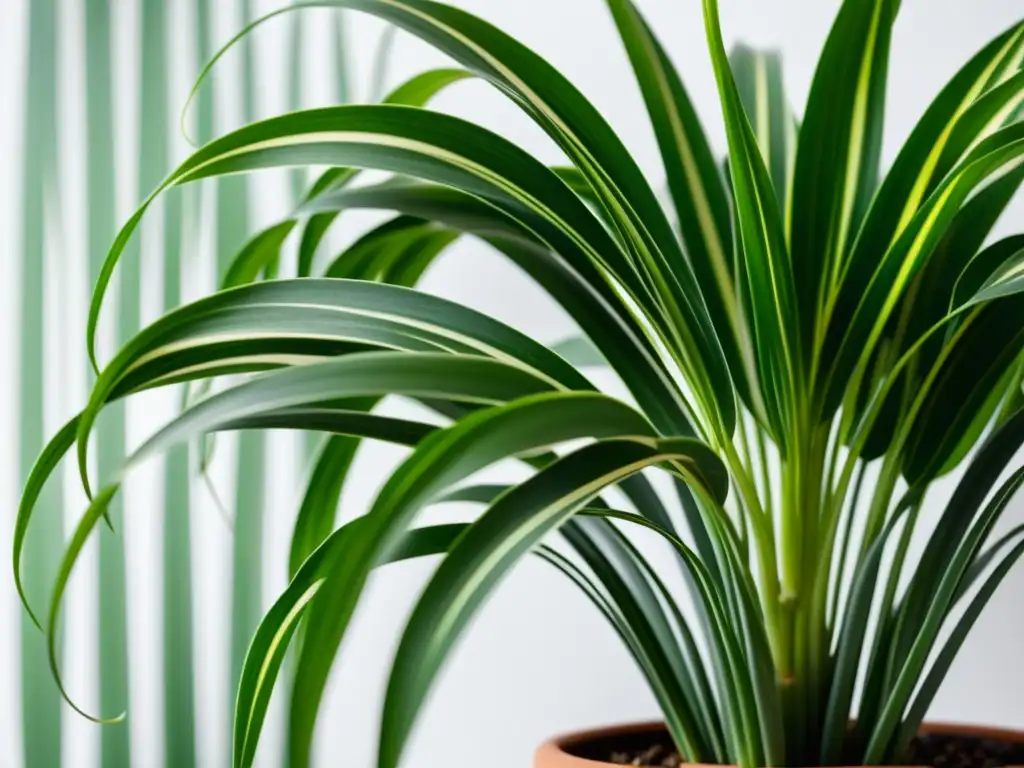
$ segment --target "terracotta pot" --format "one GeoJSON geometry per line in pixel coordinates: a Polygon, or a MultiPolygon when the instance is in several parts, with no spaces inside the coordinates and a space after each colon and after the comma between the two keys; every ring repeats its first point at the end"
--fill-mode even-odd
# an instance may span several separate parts
{"type": "MultiPolygon", "coordinates": [[[[665,730],[663,723],[645,723],[600,729],[564,735],[542,745],[535,755],[534,768],[608,768],[613,765],[604,761],[574,756],[579,753],[586,753],[588,745],[611,739],[627,738],[631,735],[641,736],[652,732],[665,730]]],[[[1018,731],[939,723],[923,725],[922,733],[939,733],[980,738],[1009,743],[1024,745],[1024,731],[1018,731]]],[[[688,765],[688,768],[705,768],[698,765],[688,765]]]]}

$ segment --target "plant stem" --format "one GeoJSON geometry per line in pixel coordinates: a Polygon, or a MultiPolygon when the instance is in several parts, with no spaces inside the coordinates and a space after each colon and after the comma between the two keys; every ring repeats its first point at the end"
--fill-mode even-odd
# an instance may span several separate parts
{"type": "Polygon", "coordinates": [[[824,683],[828,649],[825,628],[817,623],[813,600],[820,575],[819,561],[822,500],[830,432],[829,426],[816,425],[805,413],[798,421],[791,444],[791,450],[782,467],[781,547],[783,589],[780,597],[783,627],[789,638],[790,654],[784,658],[779,673],[787,701],[786,717],[787,757],[791,764],[805,764],[816,751],[821,729],[820,691],[824,683]]]}
{"type": "Polygon", "coordinates": [[[757,550],[757,556],[762,594],[762,603],[774,660],[778,670],[789,655],[789,638],[780,611],[778,572],[774,536],[771,524],[760,505],[756,488],[753,484],[731,442],[725,442],[722,449],[743,502],[742,507],[748,516],[757,550]]]}

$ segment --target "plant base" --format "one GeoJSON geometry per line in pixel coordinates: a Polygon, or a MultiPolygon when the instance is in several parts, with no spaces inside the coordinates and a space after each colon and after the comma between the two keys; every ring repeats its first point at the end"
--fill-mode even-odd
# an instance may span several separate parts
{"type": "MultiPolygon", "coordinates": [[[[534,768],[607,768],[614,765],[647,766],[651,768],[673,768],[681,764],[662,723],[645,723],[570,734],[545,743],[536,753],[534,768]]],[[[925,724],[912,749],[910,764],[940,768],[1000,768],[1004,766],[1024,766],[1024,731],[1018,731],[951,724],[925,724]]]]}

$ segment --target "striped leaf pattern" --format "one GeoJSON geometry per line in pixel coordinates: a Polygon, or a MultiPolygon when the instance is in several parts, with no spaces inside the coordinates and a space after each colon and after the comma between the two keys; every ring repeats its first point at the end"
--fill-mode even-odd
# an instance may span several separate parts
{"type": "MultiPolygon", "coordinates": [[[[193,91],[203,145],[157,181],[97,264],[85,344],[98,372],[83,410],[43,448],[28,478],[16,522],[14,566],[23,599],[45,625],[58,681],[59,613],[72,569],[104,519],[115,519],[121,485],[148,456],[182,456],[182,446],[220,432],[239,432],[232,601],[233,766],[254,765],[275,685],[288,685],[286,761],[309,766],[326,683],[372,571],[412,556],[442,555],[402,632],[387,684],[377,751],[378,768],[398,768],[432,683],[474,615],[515,565],[532,552],[577,586],[623,642],[651,689],[679,752],[689,762],[747,766],[898,764],[975,620],[1024,550],[1022,529],[988,541],[1024,477],[1010,465],[1024,441],[1021,235],[990,237],[1024,179],[1024,22],[1004,31],[966,63],[932,103],[888,169],[881,162],[887,77],[899,0],[842,0],[802,110],[787,99],[781,54],[739,45],[728,55],[717,0],[701,2],[728,153],[719,159],[665,46],[632,0],[606,0],[651,121],[670,195],[664,204],[606,118],[545,59],[481,18],[434,0],[311,0],[253,18],[223,48],[201,47],[207,62],[193,91]],[[98,320],[116,278],[137,280],[139,231],[154,205],[173,213],[179,195],[216,183],[218,291],[180,306],[169,288],[164,316],[131,334],[101,366],[97,351],[98,320]],[[351,82],[339,77],[337,105],[301,110],[301,10],[329,8],[366,12],[438,48],[458,65],[417,74],[377,103],[349,103],[351,82]],[[580,337],[549,346],[490,316],[414,288],[433,263],[466,236],[521,268],[578,324],[580,337]],[[289,547],[287,590],[262,595],[264,428],[326,435],[312,453],[289,547]],[[552,168],[498,133],[428,107],[434,95],[472,77],[511,99],[562,151],[567,164],[552,168]],[[106,413],[140,392],[183,384],[193,393],[182,412],[98,479],[90,459],[106,413]],[[30,540],[46,526],[46,481],[73,451],[91,504],[67,543],[47,602],[38,593],[30,540]],[[290,112],[255,121],[253,28],[290,12],[290,112]],[[338,526],[336,511],[361,443],[369,438],[408,448],[366,513],[338,526]],[[233,47],[244,53],[243,126],[213,137],[207,76],[233,47]],[[245,209],[247,172],[289,168],[292,208],[283,219],[256,227],[245,209]],[[645,528],[670,549],[683,577],[680,595],[628,535],[645,528]],[[351,210],[383,211],[385,217],[346,247],[329,253],[334,223],[351,210]],[[465,524],[416,528],[417,512],[443,500],[482,508],[465,524]],[[518,462],[526,478],[507,484],[475,485],[474,474],[505,460],[518,462]],[[958,472],[954,494],[937,517],[922,514],[935,479],[958,472]],[[389,416],[381,402],[397,395],[431,412],[423,421],[389,416]],[[630,394],[622,399],[599,392],[592,367],[610,368],[630,394]],[[653,472],[672,479],[678,506],[654,490],[653,472]],[[926,542],[919,562],[907,556],[915,535],[926,542]],[[296,276],[284,273],[295,242],[296,276]]],[[[381,45],[371,102],[382,96],[390,33],[381,45]]],[[[183,552],[185,528],[167,545],[183,552]]],[[[169,592],[166,611],[184,610],[169,592]]]]}

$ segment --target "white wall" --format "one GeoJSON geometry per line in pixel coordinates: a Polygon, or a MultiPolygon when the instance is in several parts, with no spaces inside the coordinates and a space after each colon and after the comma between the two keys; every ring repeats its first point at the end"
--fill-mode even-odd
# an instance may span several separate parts
{"type": "MultiPolygon", "coordinates": [[[[537,563],[526,563],[509,579],[476,621],[437,685],[405,763],[416,768],[520,768],[527,765],[532,748],[548,734],[594,724],[656,717],[654,702],[618,641],[572,587],[537,563]]],[[[548,58],[595,102],[655,180],[662,175],[647,118],[607,10],[596,0],[456,0],[455,4],[486,17],[548,58]]],[[[394,566],[374,581],[334,676],[318,739],[321,765],[371,765],[384,677],[402,621],[430,569],[423,564],[394,566]]],[[[904,0],[893,47],[886,146],[888,160],[937,90],[975,50],[1022,15],[1018,0],[904,0]]],[[[12,213],[20,185],[18,165],[27,0],[0,0],[0,104],[12,105],[0,122],[0,373],[0,550],[5,553],[17,491],[14,474],[16,419],[12,397],[16,381],[15,357],[17,217],[12,213]]],[[[1024,660],[1020,653],[1024,622],[1020,598],[1024,577],[1023,567],[1004,586],[964,650],[934,708],[934,717],[1024,727],[1024,660]]],[[[469,241],[429,272],[424,289],[467,303],[515,325],[544,341],[572,332],[566,317],[511,267],[469,241]]],[[[200,736],[205,766],[225,765],[227,714],[216,703],[224,700],[227,535],[212,514],[196,522],[198,654],[203,671],[200,736]]],[[[135,573],[130,608],[133,623],[133,738],[138,766],[159,766],[158,633],[153,626],[159,587],[153,549],[160,533],[143,503],[128,523],[135,573]]],[[[726,37],[784,49],[790,98],[799,110],[838,0],[721,0],[726,37]]],[[[724,144],[698,0],[638,0],[680,70],[718,149],[724,144]]],[[[476,119],[554,162],[559,158],[551,143],[509,103],[480,83],[459,85],[436,102],[438,108],[476,119]]],[[[17,765],[17,609],[7,578],[0,580],[0,766],[17,765]]],[[[360,454],[357,481],[342,500],[346,516],[361,512],[400,451],[375,445],[360,454]]],[[[261,107],[266,114],[282,109],[282,22],[259,37],[261,107]]],[[[72,88],[64,105],[62,168],[81,186],[81,106],[72,88]]],[[[289,477],[270,488],[276,501],[268,551],[281,561],[296,495],[289,477]]],[[[444,62],[443,57],[409,37],[399,37],[390,82],[444,62]]],[[[367,65],[381,26],[361,16],[351,26],[357,81],[365,85],[367,65]]],[[[74,739],[66,765],[96,765],[95,727],[68,717],[74,739]]],[[[127,0],[117,0],[118,38],[128,57],[137,7],[127,0]]],[[[119,73],[119,106],[124,124],[131,125],[135,75],[127,65],[119,73]]],[[[77,13],[74,0],[65,0],[65,38],[71,47],[63,70],[74,80],[77,13]]],[[[281,211],[279,193],[269,191],[280,178],[268,173],[257,184],[257,203],[268,216],[281,211]]],[[[78,345],[84,295],[67,297],[65,336],[78,345]]],[[[90,597],[83,585],[68,620],[87,636],[90,597]]],[[[154,471],[139,477],[129,497],[144,500],[154,495],[154,471]]],[[[69,232],[82,231],[82,194],[68,200],[69,232]]],[[[322,24],[308,24],[306,43],[314,59],[325,42],[322,24]]],[[[311,101],[323,100],[328,87],[315,71],[306,84],[311,101]]],[[[120,179],[132,179],[132,136],[125,136],[120,179]]],[[[86,697],[94,683],[84,663],[71,679],[86,697]]],[[[223,37],[236,22],[231,8],[219,7],[217,30],[223,37]]],[[[66,411],[78,405],[75,386],[52,393],[66,411]]],[[[84,253],[72,236],[59,258],[66,267],[84,253]]],[[[1024,208],[1018,200],[1001,230],[1020,229],[1024,208]]],[[[275,589],[283,584],[282,566],[274,566],[265,582],[275,589]]],[[[94,648],[87,640],[75,657],[87,662],[94,648]]],[[[132,202],[131,186],[120,201],[125,216],[132,202]]],[[[208,276],[191,279],[197,293],[209,284],[208,276]]],[[[1011,522],[1024,519],[1020,501],[1010,513],[1011,522]]],[[[78,579],[87,586],[91,570],[84,566],[78,579]]],[[[178,93],[188,90],[184,74],[175,86],[178,93]]]]}

